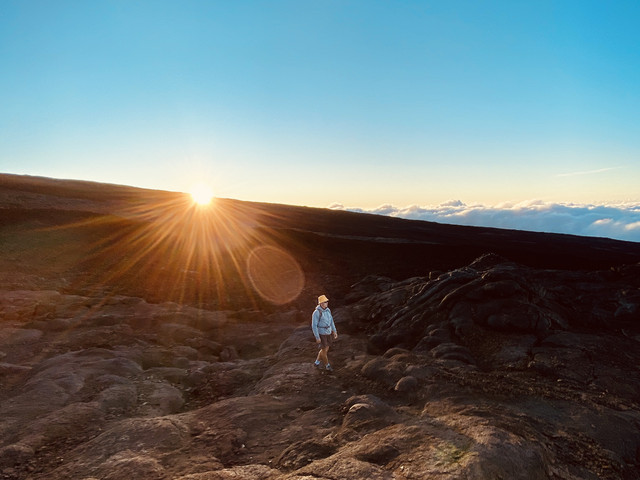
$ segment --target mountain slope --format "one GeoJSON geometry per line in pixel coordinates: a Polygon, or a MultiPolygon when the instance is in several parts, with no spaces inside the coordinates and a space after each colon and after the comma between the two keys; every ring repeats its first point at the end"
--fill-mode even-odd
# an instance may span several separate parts
{"type": "Polygon", "coordinates": [[[84,182],[0,175],[0,477],[4,480],[96,479],[219,480],[396,479],[483,480],[489,478],[571,480],[640,478],[640,244],[610,240],[446,225],[327,210],[219,199],[211,209],[198,209],[182,194],[84,182]],[[330,352],[334,373],[313,368],[317,349],[308,323],[318,293],[328,294],[340,335],[330,352]]]}
{"type": "Polygon", "coordinates": [[[261,302],[260,296],[255,296],[247,270],[248,259],[258,246],[271,246],[291,257],[304,276],[303,303],[320,291],[331,291],[340,298],[351,284],[370,274],[400,279],[461,267],[483,254],[491,252],[528,266],[577,270],[598,269],[640,261],[640,244],[615,240],[475,227],[457,226],[324,209],[253,203],[219,198],[210,211],[196,209],[186,195],[95,183],[6,175],[0,175],[0,225],[4,231],[5,254],[0,260],[20,264],[21,270],[58,279],[62,276],[72,288],[108,287],[145,297],[223,305],[233,296],[234,305],[261,302]],[[176,290],[175,280],[180,279],[181,288],[176,290]]]}

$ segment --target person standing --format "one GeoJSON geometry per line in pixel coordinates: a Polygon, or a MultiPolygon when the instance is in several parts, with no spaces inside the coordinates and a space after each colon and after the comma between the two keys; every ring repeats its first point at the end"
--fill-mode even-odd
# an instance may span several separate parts
{"type": "Polygon", "coordinates": [[[312,330],[319,348],[318,354],[314,364],[316,368],[322,369],[323,368],[329,371],[333,370],[328,358],[328,352],[333,340],[337,339],[338,335],[332,315],[328,305],[329,299],[324,295],[318,296],[318,304],[312,315],[312,330]]]}

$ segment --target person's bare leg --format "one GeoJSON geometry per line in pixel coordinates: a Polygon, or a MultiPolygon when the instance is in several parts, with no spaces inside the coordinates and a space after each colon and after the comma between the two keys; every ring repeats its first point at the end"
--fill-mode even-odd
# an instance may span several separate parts
{"type": "Polygon", "coordinates": [[[320,349],[318,353],[317,360],[321,362],[325,366],[328,362],[327,352],[329,347],[325,347],[325,348],[320,349]]]}

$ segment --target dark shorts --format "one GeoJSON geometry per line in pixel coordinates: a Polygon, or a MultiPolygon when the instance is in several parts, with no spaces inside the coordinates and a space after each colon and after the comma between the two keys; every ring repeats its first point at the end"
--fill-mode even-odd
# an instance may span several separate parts
{"type": "Polygon", "coordinates": [[[333,338],[331,334],[330,335],[326,335],[320,334],[320,343],[318,344],[318,348],[320,349],[325,348],[330,346],[333,338]]]}

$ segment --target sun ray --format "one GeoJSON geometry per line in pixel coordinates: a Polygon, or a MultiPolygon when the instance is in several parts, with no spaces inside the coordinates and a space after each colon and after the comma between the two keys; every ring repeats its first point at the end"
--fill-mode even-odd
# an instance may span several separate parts
{"type": "MultiPolygon", "coordinates": [[[[286,303],[298,295],[304,282],[304,275],[294,259],[287,251],[287,240],[278,229],[265,228],[262,219],[270,215],[262,206],[219,198],[209,209],[194,203],[190,195],[168,192],[146,193],[137,197],[122,198],[120,205],[109,210],[109,214],[97,214],[63,226],[49,227],[51,231],[67,230],[61,237],[78,240],[67,247],[69,262],[66,267],[73,289],[116,295],[120,292],[154,301],[173,301],[179,304],[197,304],[205,308],[259,307],[264,300],[274,304],[286,303]]],[[[57,233],[53,232],[50,238],[57,241],[57,233]]]]}

